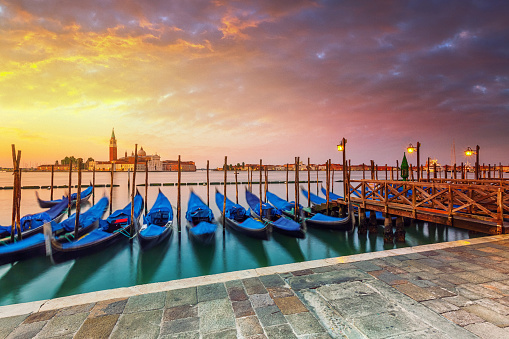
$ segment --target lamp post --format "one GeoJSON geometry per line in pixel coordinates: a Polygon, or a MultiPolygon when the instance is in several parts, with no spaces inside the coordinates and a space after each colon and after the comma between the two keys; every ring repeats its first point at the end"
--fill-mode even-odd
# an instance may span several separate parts
{"type": "Polygon", "coordinates": [[[416,152],[417,154],[417,181],[420,181],[420,146],[421,146],[420,142],[417,142],[417,146],[415,148],[411,143],[407,148],[407,152],[410,153],[416,152]]]}
{"type": "Polygon", "coordinates": [[[475,154],[476,155],[475,172],[475,179],[478,180],[479,178],[479,152],[480,148],[479,145],[476,145],[476,149],[475,151],[473,150],[469,147],[465,150],[465,154],[468,158],[469,157],[475,154]]]}
{"type": "Polygon", "coordinates": [[[347,194],[347,189],[346,170],[346,151],[345,149],[347,141],[344,137],[341,141],[337,146],[337,148],[339,152],[343,152],[343,163],[342,167],[343,173],[343,185],[344,201],[348,200],[346,199],[347,194]]]}

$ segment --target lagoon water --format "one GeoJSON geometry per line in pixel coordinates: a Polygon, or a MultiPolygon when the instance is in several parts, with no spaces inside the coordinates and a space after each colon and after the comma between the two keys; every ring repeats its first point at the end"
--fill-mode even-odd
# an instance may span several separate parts
{"type": "MultiPolygon", "coordinates": [[[[469,239],[468,231],[451,227],[420,222],[406,228],[406,240],[404,244],[386,245],[383,241],[383,227],[379,227],[378,235],[359,236],[356,229],[352,232],[338,232],[323,230],[308,229],[305,239],[297,239],[275,234],[267,241],[252,239],[219,226],[213,243],[209,245],[200,245],[189,240],[184,217],[191,187],[207,203],[207,188],[203,185],[181,187],[182,211],[182,229],[179,233],[175,222],[173,235],[168,242],[145,252],[141,251],[136,239],[130,241],[126,238],[114,245],[92,255],[56,265],[52,264],[50,257],[39,257],[24,261],[0,266],[0,305],[20,303],[95,291],[246,269],[341,256],[430,243],[469,239]]],[[[124,207],[129,201],[127,173],[116,172],[114,179],[113,200],[113,210],[124,207]]],[[[40,212],[35,196],[35,190],[43,200],[49,200],[50,189],[22,189],[21,215],[40,212]]],[[[0,225],[10,225],[12,214],[12,190],[0,190],[0,225]]],[[[148,186],[148,208],[152,205],[160,188],[167,196],[175,208],[177,201],[177,186],[148,186]]],[[[50,185],[51,173],[29,172],[22,175],[22,186],[50,185]]],[[[177,172],[150,172],[149,183],[177,183],[177,172]]],[[[206,183],[206,171],[182,173],[182,183],[206,183]]],[[[223,193],[223,186],[210,185],[210,205],[218,221],[221,213],[215,203],[214,195],[216,187],[223,193]]],[[[270,191],[286,199],[286,184],[269,184],[270,191]]],[[[0,187],[13,186],[12,174],[3,172],[0,176],[0,187]]],[[[68,173],[55,173],[54,185],[67,185],[68,173]]],[[[96,173],[96,184],[110,184],[110,173],[96,173]]],[[[269,181],[285,181],[287,172],[269,172],[269,181]]],[[[223,182],[224,172],[210,171],[210,182],[223,182]]],[[[247,207],[244,191],[247,185],[239,184],[239,203],[247,207]]],[[[83,190],[92,180],[92,173],[84,172],[82,180],[83,190]]],[[[227,196],[235,202],[235,185],[227,185],[227,196]]],[[[109,197],[109,188],[97,187],[96,200],[104,194],[109,197]]],[[[137,173],[136,184],[145,183],[145,173],[137,173]]],[[[342,182],[335,182],[334,192],[342,195],[342,182]]],[[[289,184],[289,200],[294,200],[295,185],[289,184]]],[[[239,172],[238,182],[247,182],[247,172],[239,172]]],[[[55,189],[54,194],[55,199],[66,193],[67,189],[55,189]]],[[[318,180],[325,183],[325,172],[318,172],[318,180]]],[[[353,179],[362,179],[362,172],[352,172],[353,179]]],[[[235,182],[234,172],[228,172],[228,181],[235,182]]],[[[252,181],[259,181],[259,172],[254,172],[252,181]]],[[[311,183],[311,191],[317,193],[317,183],[311,183]]],[[[307,206],[307,199],[301,195],[300,204],[307,206]]],[[[301,172],[300,180],[307,180],[307,172],[301,172]]],[[[72,185],[77,184],[77,174],[73,173],[72,185]]],[[[259,185],[253,185],[254,194],[259,194],[259,185]]],[[[145,186],[138,186],[140,193],[145,196],[145,186]]],[[[311,172],[311,180],[317,180],[317,172],[311,172]]],[[[336,173],[334,180],[341,180],[341,173],[336,173]]],[[[290,171],[289,180],[293,180],[294,173],[290,171]]],[[[82,209],[90,208],[89,203],[82,209]]],[[[307,189],[307,184],[300,184],[307,189]]]]}

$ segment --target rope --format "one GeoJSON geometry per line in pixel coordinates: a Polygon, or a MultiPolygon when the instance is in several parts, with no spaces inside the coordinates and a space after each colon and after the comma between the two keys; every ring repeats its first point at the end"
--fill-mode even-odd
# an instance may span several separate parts
{"type": "Polygon", "coordinates": [[[120,229],[115,230],[114,233],[119,233],[125,236],[129,239],[133,239],[137,234],[136,232],[133,236],[130,236],[124,228],[120,228],[120,229]]]}

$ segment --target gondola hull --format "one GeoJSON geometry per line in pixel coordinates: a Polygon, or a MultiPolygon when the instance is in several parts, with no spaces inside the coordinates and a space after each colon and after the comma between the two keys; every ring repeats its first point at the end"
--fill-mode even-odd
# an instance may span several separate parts
{"type": "MultiPolygon", "coordinates": [[[[16,246],[10,250],[9,247],[5,248],[0,248],[0,264],[1,265],[27,259],[33,258],[33,257],[45,255],[46,252],[45,247],[45,239],[43,234],[39,233],[34,235],[19,242],[15,244],[16,246]],[[1,250],[5,250],[4,253],[1,250]]],[[[91,231],[97,227],[99,222],[98,220],[84,228],[80,228],[78,231],[78,237],[91,231]]]]}
{"type": "MultiPolygon", "coordinates": [[[[306,226],[303,224],[301,224],[300,228],[296,230],[289,230],[282,228],[281,228],[274,224],[274,222],[266,218],[262,218],[262,221],[267,224],[271,226],[271,230],[278,233],[289,236],[299,238],[305,238],[306,230],[306,226]]],[[[258,214],[252,210],[251,211],[251,215],[255,218],[259,218],[258,214]]],[[[282,215],[281,218],[285,218],[282,215]]]]}
{"type": "MultiPolygon", "coordinates": [[[[130,239],[125,235],[120,232],[114,232],[109,236],[91,243],[84,244],[80,246],[76,246],[71,248],[65,248],[61,245],[67,240],[63,240],[51,239],[52,257],[54,262],[58,263],[74,259],[94,253],[98,252],[110,246],[119,241],[130,239]]],[[[124,227],[125,232],[129,233],[131,226],[124,227]]],[[[139,226],[138,219],[135,219],[135,227],[139,226]]]]}
{"type": "Polygon", "coordinates": [[[171,237],[171,236],[173,232],[172,223],[168,223],[165,227],[164,231],[160,234],[155,236],[143,236],[141,232],[138,235],[138,239],[140,246],[143,250],[147,250],[156,246],[162,243],[171,237]]]}
{"type": "MultiPolygon", "coordinates": [[[[192,230],[193,228],[198,226],[199,225],[195,225],[191,222],[188,222],[186,226],[186,227],[188,231],[188,235],[191,240],[194,241],[201,243],[210,243],[214,241],[215,237],[215,230],[214,232],[202,233],[198,234],[196,233],[192,230]]],[[[211,224],[213,223],[208,223],[211,224]]]]}
{"type": "MultiPolygon", "coordinates": [[[[60,203],[64,199],[50,200],[41,200],[36,190],[36,198],[40,207],[43,208],[50,208],[60,203]]],[[[84,195],[82,195],[80,199],[81,203],[84,203],[88,201],[92,195],[92,190],[90,187],[86,189],[89,191],[84,195]]],[[[71,205],[73,208],[76,204],[76,200],[74,197],[71,201],[71,205]]],[[[83,194],[85,191],[81,193],[83,194]]]]}
{"type": "Polygon", "coordinates": [[[305,219],[304,224],[305,222],[306,226],[312,228],[325,229],[341,231],[348,231],[352,229],[352,223],[350,215],[349,216],[340,220],[336,221],[325,221],[317,220],[305,219]]]}
{"type": "Polygon", "coordinates": [[[228,218],[226,218],[225,223],[228,228],[245,235],[254,238],[264,240],[268,240],[271,229],[268,224],[263,228],[261,229],[254,229],[243,227],[242,224],[232,219],[228,218]]]}

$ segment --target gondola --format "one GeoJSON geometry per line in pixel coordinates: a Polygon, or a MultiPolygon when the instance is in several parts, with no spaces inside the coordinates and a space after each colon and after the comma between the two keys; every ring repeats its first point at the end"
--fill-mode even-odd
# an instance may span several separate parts
{"type": "MultiPolygon", "coordinates": [[[[0,244],[0,265],[40,256],[45,254],[45,235],[41,232],[30,237],[24,238],[20,241],[2,246],[0,244]]],[[[108,207],[108,198],[104,197],[80,216],[78,232],[78,237],[92,230],[97,227],[100,219],[108,207]]],[[[73,214],[71,217],[59,223],[52,221],[48,225],[53,236],[62,239],[71,239],[74,235],[74,231],[76,220],[76,214],[73,214]]]]}
{"type": "MultiPolygon", "coordinates": [[[[64,198],[61,202],[46,211],[34,214],[28,214],[20,219],[20,226],[22,238],[23,239],[30,237],[38,233],[42,233],[43,227],[44,224],[52,221],[59,222],[67,210],[68,204],[67,198],[64,198]]],[[[10,244],[11,226],[0,226],[0,244],[10,244]]],[[[15,227],[15,234],[17,234],[17,227],[15,227]]]]}
{"type": "MultiPolygon", "coordinates": [[[[273,206],[267,203],[262,203],[262,221],[271,225],[272,230],[286,235],[301,238],[305,238],[306,229],[305,225],[302,225],[284,216],[282,212],[273,206]]],[[[260,218],[259,214],[260,212],[260,201],[258,197],[246,189],[246,201],[250,207],[251,213],[254,217],[260,218]]]]}
{"type": "Polygon", "coordinates": [[[186,215],[186,219],[188,222],[187,227],[190,237],[196,240],[207,242],[211,241],[214,237],[217,226],[214,222],[214,216],[211,209],[191,190],[186,215]]]}
{"type": "MultiPolygon", "coordinates": [[[[287,216],[294,219],[295,217],[295,205],[296,205],[294,201],[290,202],[287,201],[270,192],[267,191],[266,193],[268,201],[277,209],[287,216]]],[[[303,206],[299,204],[299,209],[298,222],[302,222],[301,218],[303,206]]]]}
{"type": "Polygon", "coordinates": [[[131,234],[136,234],[139,224],[139,220],[143,207],[143,199],[137,191],[134,201],[134,219],[131,223],[131,202],[124,208],[116,211],[105,220],[100,220],[98,228],[87,233],[75,240],[70,241],[61,239],[56,239],[52,237],[51,242],[52,255],[55,262],[60,262],[87,255],[106,248],[114,243],[123,239],[131,239],[131,234]]]}
{"type": "MultiPolygon", "coordinates": [[[[225,224],[230,228],[240,233],[254,238],[266,240],[269,238],[270,226],[261,222],[259,219],[252,218],[245,208],[238,204],[236,204],[227,198],[226,200],[225,213],[225,224]]],[[[216,190],[215,198],[217,207],[221,211],[223,210],[224,196],[216,190]]]]}
{"type": "Polygon", "coordinates": [[[138,240],[140,245],[143,250],[146,250],[168,239],[172,233],[173,216],[172,205],[166,196],[159,189],[159,192],[155,202],[151,209],[143,219],[143,223],[138,234],[138,240]]]}
{"type": "MultiPolygon", "coordinates": [[[[349,204],[348,209],[348,216],[344,218],[339,218],[331,216],[326,215],[321,213],[314,212],[312,208],[306,208],[308,207],[302,209],[305,217],[304,222],[309,227],[316,228],[329,229],[341,231],[345,231],[353,229],[354,223],[353,209],[351,204],[349,204]]],[[[326,203],[326,199],[324,199],[310,192],[309,191],[310,199],[311,203],[316,205],[326,203]]],[[[302,188],[301,187],[302,194],[306,197],[308,197],[308,191],[302,188]]]]}
{"type": "MultiPolygon", "coordinates": [[[[36,192],[36,196],[38,203],[41,208],[50,208],[60,203],[62,200],[67,199],[66,196],[63,196],[62,199],[52,200],[44,201],[46,200],[41,200],[39,196],[37,190],[36,192]]],[[[85,189],[85,190],[81,192],[80,197],[80,202],[84,202],[88,201],[92,194],[93,190],[93,186],[91,185],[85,189]]],[[[72,193],[71,196],[71,204],[75,206],[77,198],[77,193],[72,193]]]]}
{"type": "MultiPolygon", "coordinates": [[[[322,228],[340,231],[348,231],[352,229],[354,225],[353,212],[352,204],[348,204],[348,215],[344,218],[339,218],[331,216],[316,212],[311,208],[306,207],[302,209],[305,218],[304,219],[306,226],[316,228],[322,228]]],[[[313,193],[309,192],[310,198],[311,203],[315,205],[323,204],[327,202],[327,200],[320,197],[313,193]]],[[[302,193],[306,198],[308,195],[308,191],[304,190],[306,189],[301,188],[302,193]]]]}

